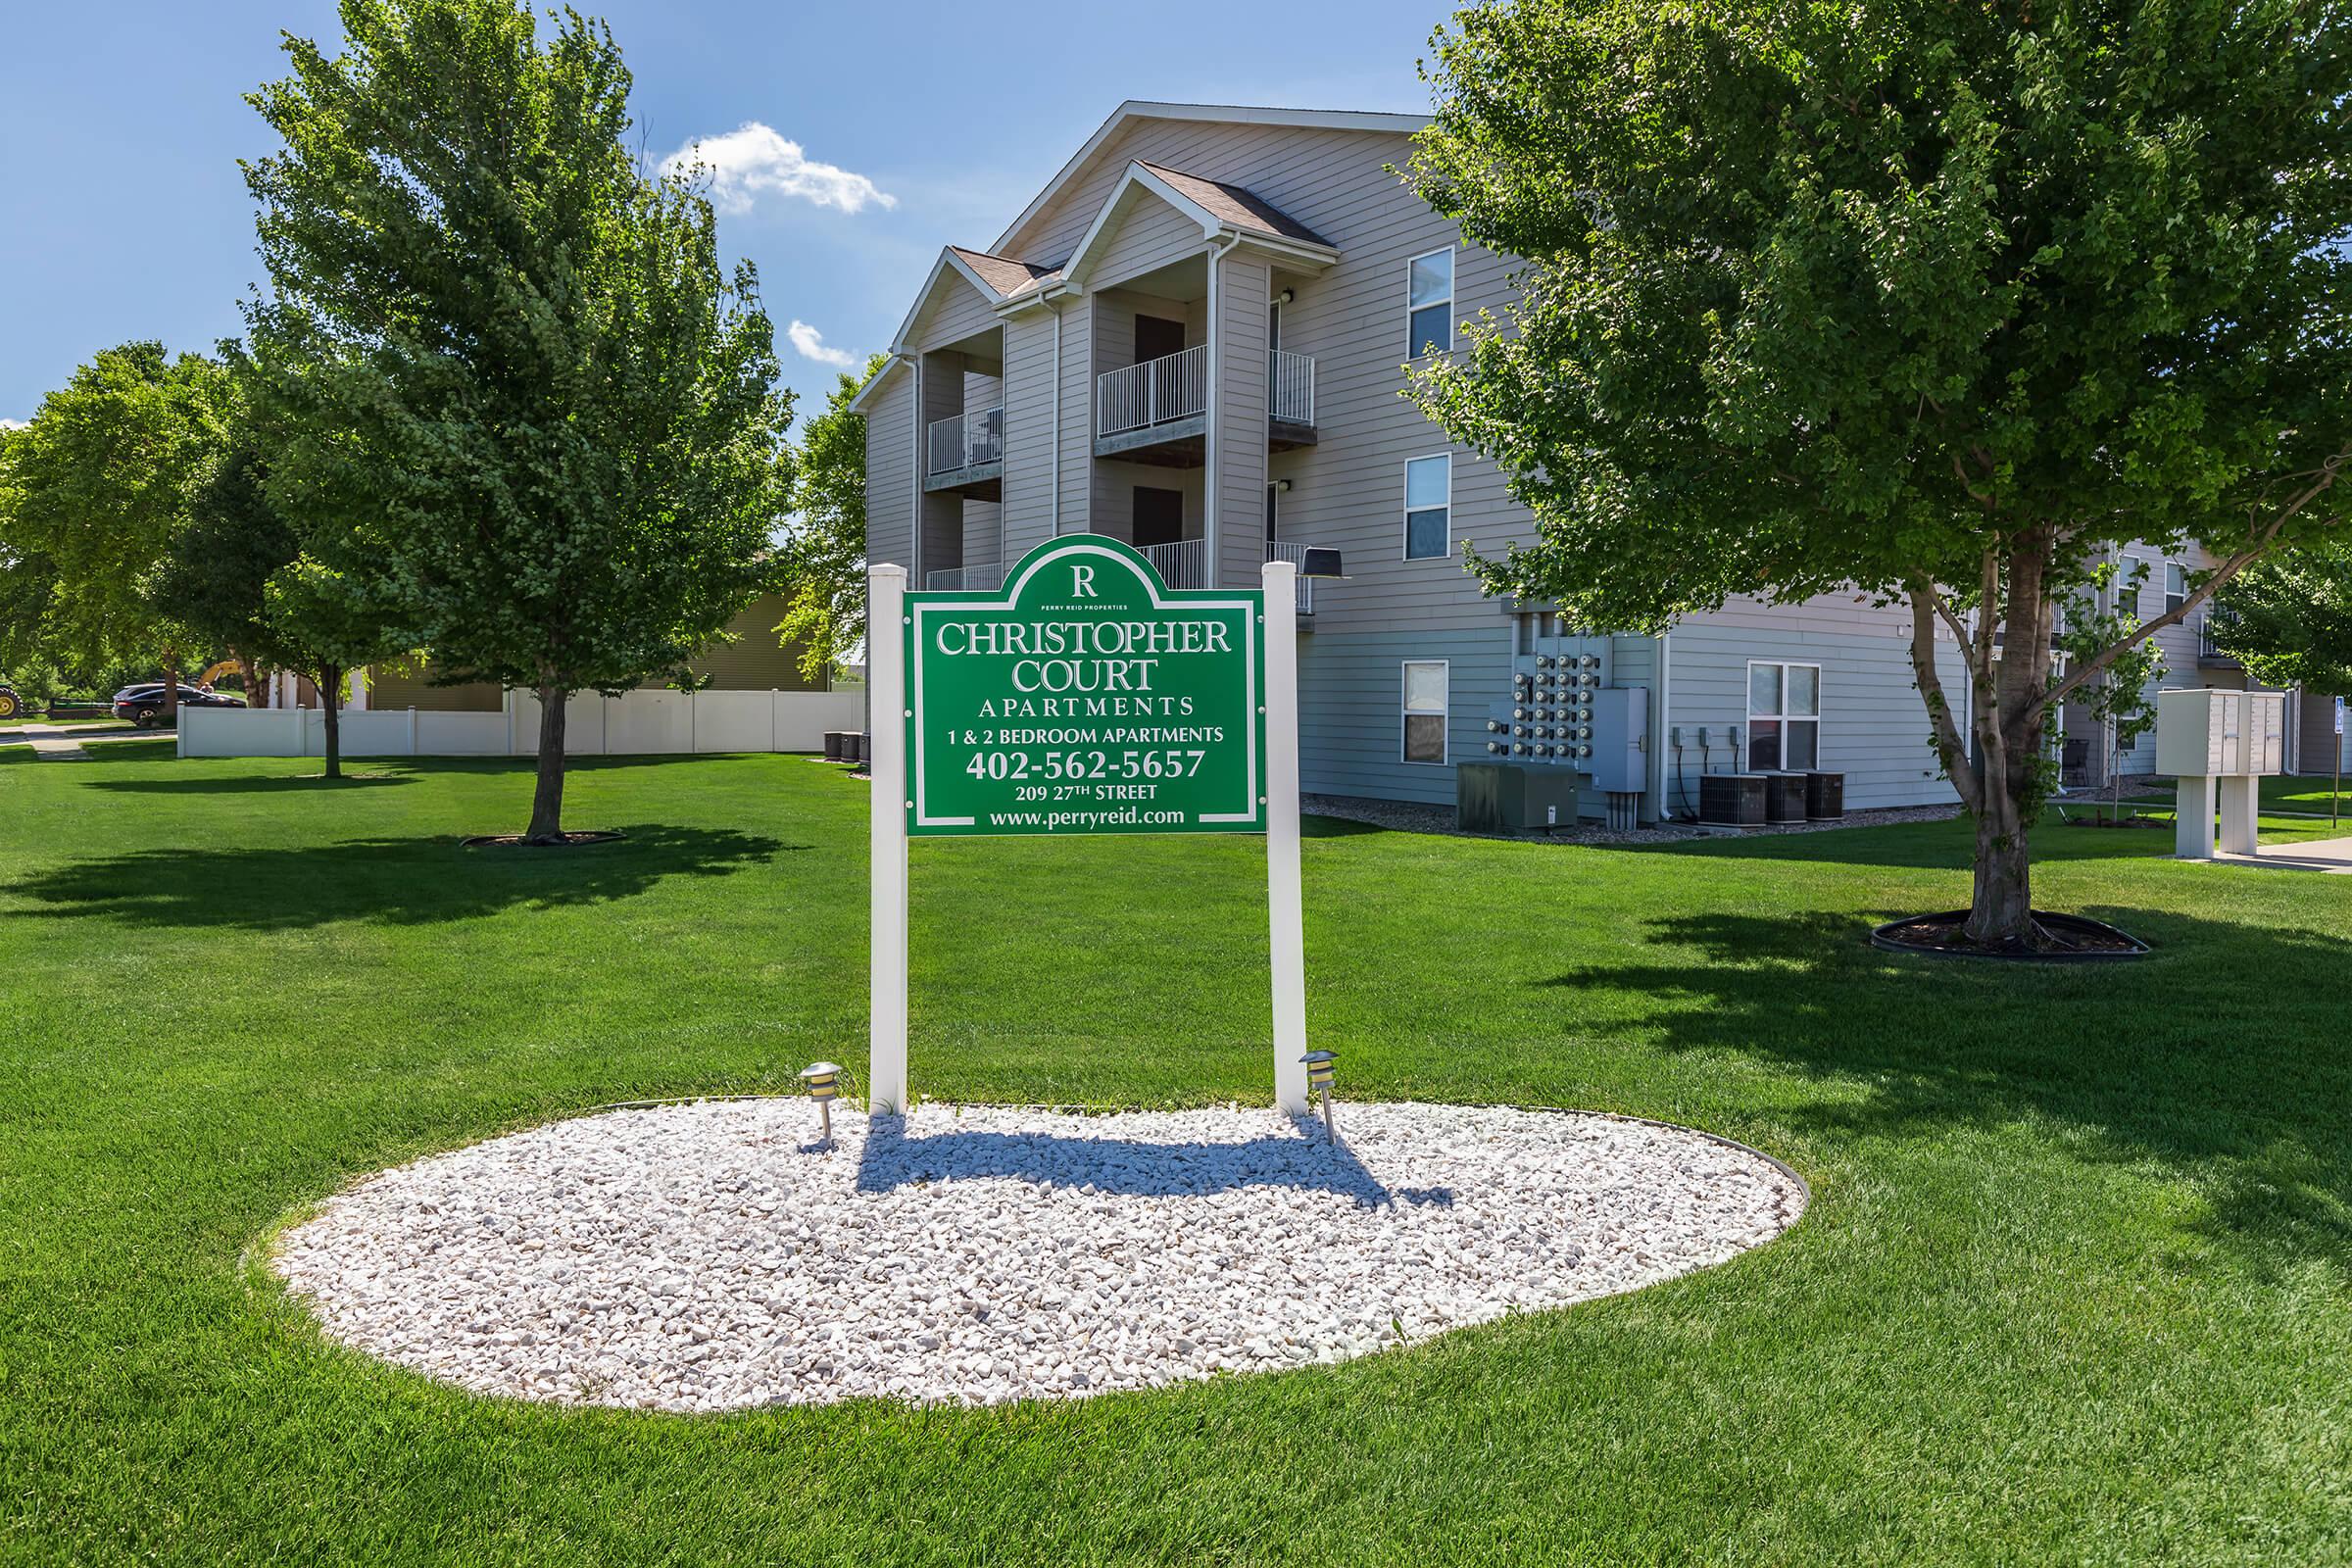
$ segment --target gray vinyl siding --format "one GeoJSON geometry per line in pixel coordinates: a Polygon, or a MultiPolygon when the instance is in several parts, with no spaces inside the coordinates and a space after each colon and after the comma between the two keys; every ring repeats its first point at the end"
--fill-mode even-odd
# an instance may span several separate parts
{"type": "MultiPolygon", "coordinates": [[[[1745,771],[1749,725],[1747,682],[1749,661],[1780,661],[1821,665],[1820,768],[1845,774],[1847,807],[1856,808],[1950,804],[1957,799],[1930,748],[1930,719],[1913,682],[1905,639],[1809,629],[1796,625],[1686,624],[1671,634],[1670,725],[1684,732],[1683,771],[1694,804],[1701,761],[1696,730],[1709,730],[1711,772],[1745,771]],[[1728,751],[1728,726],[1740,730],[1740,753],[1728,751]]],[[[1954,704],[1961,702],[1961,663],[1955,647],[1938,664],[1954,704]]],[[[1670,791],[1674,786],[1671,734],[1657,738],[1666,749],[1670,791]]],[[[1685,804],[1676,790],[1673,805],[1685,804]]]]}
{"type": "Polygon", "coordinates": [[[1054,316],[1039,310],[1009,320],[1004,324],[1005,448],[1002,504],[1007,564],[1050,537],[1053,531],[1053,481],[1054,316]]]}
{"type": "Polygon", "coordinates": [[[1508,628],[1498,619],[1484,631],[1374,632],[1303,635],[1298,646],[1301,789],[1311,793],[1453,805],[1456,762],[1486,759],[1488,693],[1509,690],[1511,669],[1508,628]],[[1402,665],[1406,661],[1443,660],[1448,662],[1447,761],[1443,765],[1402,761],[1402,665]]]}
{"type": "Polygon", "coordinates": [[[911,568],[914,505],[910,427],[914,377],[909,368],[897,368],[869,404],[865,415],[867,450],[867,560],[874,564],[898,564],[911,568]]]}
{"type": "Polygon", "coordinates": [[[1267,440],[1268,393],[1267,323],[1271,270],[1263,261],[1234,253],[1218,262],[1214,394],[1210,410],[1216,486],[1213,583],[1247,588],[1262,580],[1264,493],[1268,462],[1267,440]]]}
{"type": "Polygon", "coordinates": [[[2295,764],[2298,771],[2308,774],[2328,774],[2338,764],[2352,769],[2352,733],[2340,738],[2333,733],[2334,700],[2332,696],[2307,692],[2302,695],[2298,744],[2295,753],[2295,764]]]}
{"type": "Polygon", "coordinates": [[[1107,244],[1088,271],[1086,285],[1091,289],[1107,288],[1201,254],[1206,244],[1198,222],[1141,188],[1133,190],[1125,215],[1116,220],[1107,244]]]}

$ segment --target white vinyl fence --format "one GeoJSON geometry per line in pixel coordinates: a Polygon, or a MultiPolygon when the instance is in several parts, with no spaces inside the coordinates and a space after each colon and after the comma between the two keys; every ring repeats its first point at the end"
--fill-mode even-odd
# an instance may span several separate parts
{"type": "MultiPolygon", "coordinates": [[[[569,756],[822,751],[825,731],[864,728],[865,692],[854,689],[835,692],[643,690],[609,699],[590,693],[573,698],[566,710],[565,746],[569,756]]],[[[540,705],[532,694],[511,691],[499,712],[344,710],[340,716],[341,749],[347,757],[531,756],[537,750],[540,705]]],[[[182,708],[176,749],[182,757],[316,757],[323,755],[324,714],[317,709],[182,708]]]]}

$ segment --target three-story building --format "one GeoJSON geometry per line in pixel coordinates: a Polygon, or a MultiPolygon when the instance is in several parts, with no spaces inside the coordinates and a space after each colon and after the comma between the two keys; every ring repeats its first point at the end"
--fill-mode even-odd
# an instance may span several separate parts
{"type": "MultiPolygon", "coordinates": [[[[1459,321],[1512,298],[1511,260],[1462,242],[1397,176],[1422,117],[1129,102],[1119,109],[986,250],[945,247],[893,341],[889,362],[854,404],[867,420],[869,558],[906,564],[915,588],[995,587],[1009,563],[1055,534],[1092,531],[1134,544],[1174,587],[1255,586],[1263,561],[1314,546],[1340,550],[1346,576],[1298,584],[1302,786],[1311,793],[1452,804],[1456,762],[1499,757],[1594,773],[1593,690],[1638,692],[1640,811],[1644,820],[1690,812],[1703,772],[1812,770],[1843,772],[1850,807],[1948,803],[1909,662],[1908,615],[1848,593],[1783,607],[1739,601],[1652,639],[1566,626],[1544,607],[1488,598],[1462,564],[1465,544],[1490,553],[1534,534],[1494,465],[1450,445],[1402,393],[1409,363],[1452,346],[1459,321]],[[1574,671],[1578,686],[1523,686],[1537,668],[1574,671]]],[[[1954,649],[1943,670],[1954,703],[1965,703],[1965,672],[1954,649]]],[[[1603,797],[1588,787],[1579,804],[1597,815],[1603,797]]]]}

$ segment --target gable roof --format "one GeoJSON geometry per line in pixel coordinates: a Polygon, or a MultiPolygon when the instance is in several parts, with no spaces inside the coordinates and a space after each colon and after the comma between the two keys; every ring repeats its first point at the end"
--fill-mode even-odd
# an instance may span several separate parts
{"type": "Polygon", "coordinates": [[[1048,269],[1007,257],[998,256],[951,245],[946,249],[963,264],[963,270],[1001,299],[1027,287],[1050,272],[1048,269]]]}
{"type": "Polygon", "coordinates": [[[1137,166],[1156,174],[1225,225],[1247,232],[1257,232],[1315,245],[1329,246],[1320,236],[1242,187],[1214,181],[1139,160],[1137,166]]]}
{"type": "Polygon", "coordinates": [[[990,247],[995,252],[1006,251],[1021,230],[1093,162],[1100,149],[1125,126],[1139,120],[1170,120],[1208,122],[1265,124],[1316,129],[1361,130],[1405,135],[1422,130],[1430,121],[1427,115],[1354,111],[1308,110],[1131,100],[1121,103],[990,247]]]}
{"type": "Polygon", "coordinates": [[[1059,272],[1073,286],[1085,286],[1092,268],[1107,249],[1126,212],[1142,193],[1157,198],[1200,226],[1204,242],[1221,234],[1250,239],[1297,262],[1319,269],[1337,260],[1338,250],[1244,189],[1163,170],[1133,161],[1103,202],[1090,227],[1059,272]]]}

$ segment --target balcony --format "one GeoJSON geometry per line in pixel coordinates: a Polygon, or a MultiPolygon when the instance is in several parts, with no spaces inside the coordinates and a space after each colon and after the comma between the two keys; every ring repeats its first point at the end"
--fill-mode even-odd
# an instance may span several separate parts
{"type": "Polygon", "coordinates": [[[1002,405],[932,422],[927,429],[927,458],[924,490],[955,492],[973,499],[993,501],[1001,500],[1004,451],[1004,411],[1002,405]]]}
{"type": "Polygon", "coordinates": [[[1002,589],[1004,569],[999,563],[934,569],[925,572],[923,586],[925,591],[969,592],[996,592],[1002,589]]]}
{"type": "MultiPolygon", "coordinates": [[[[1265,558],[1269,561],[1286,561],[1297,566],[1304,565],[1305,546],[1278,541],[1267,541],[1265,558]]],[[[1296,610],[1298,614],[1306,616],[1314,614],[1313,591],[1315,579],[1299,576],[1295,581],[1296,610]]]]}
{"type": "MultiPolygon", "coordinates": [[[[1139,547],[1139,551],[1170,589],[1195,589],[1210,587],[1204,539],[1193,538],[1157,545],[1139,547]]],[[[1288,561],[1297,566],[1303,564],[1305,546],[1281,542],[1267,542],[1264,559],[1288,561]]],[[[1313,614],[1313,580],[1301,577],[1295,582],[1296,612],[1302,616],[1313,614]]]]}
{"type": "Polygon", "coordinates": [[[1208,586],[1204,539],[1193,538],[1157,545],[1139,547],[1139,551],[1158,574],[1165,585],[1172,589],[1200,589],[1208,586]]]}
{"type": "MultiPolygon", "coordinates": [[[[1207,347],[1199,344],[1178,353],[1102,373],[1097,379],[1094,455],[1166,466],[1193,467],[1204,463],[1208,377],[1207,347]]],[[[1313,444],[1315,361],[1310,357],[1277,350],[1268,352],[1268,450],[1281,451],[1313,444]]]]}
{"type": "Polygon", "coordinates": [[[2203,618],[2198,625],[2198,663],[2203,666],[2227,668],[2242,668],[2241,662],[2223,648],[2216,639],[2215,626],[2222,618],[2221,612],[2217,612],[2203,618]]]}

